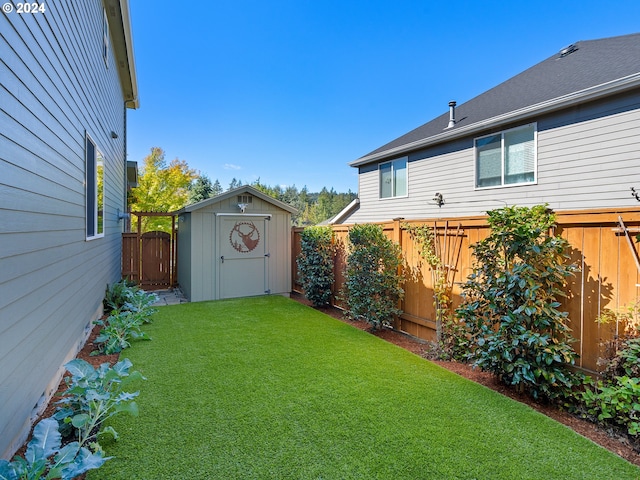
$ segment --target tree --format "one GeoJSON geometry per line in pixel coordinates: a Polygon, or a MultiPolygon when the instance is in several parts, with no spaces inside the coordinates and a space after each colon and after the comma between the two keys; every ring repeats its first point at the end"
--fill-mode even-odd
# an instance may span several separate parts
{"type": "Polygon", "coordinates": [[[464,302],[456,312],[466,325],[472,346],[469,356],[476,366],[492,373],[505,384],[512,385],[521,391],[527,390],[535,397],[554,398],[569,393],[576,382],[576,376],[570,371],[577,357],[571,346],[572,340],[567,322],[568,313],[559,311],[561,304],[557,298],[565,296],[564,289],[568,278],[575,270],[575,266],[570,264],[567,252],[568,242],[561,237],[549,234],[556,217],[547,210],[545,204],[533,207],[508,207],[488,212],[491,231],[487,237],[473,246],[476,263],[473,272],[463,287],[465,294],[464,302]]]}
{"type": "Polygon", "coordinates": [[[189,187],[189,196],[188,203],[191,204],[196,203],[211,197],[214,196],[214,191],[213,186],[209,177],[205,174],[200,174],[195,180],[189,187]]]}
{"type": "Polygon", "coordinates": [[[334,257],[333,232],[330,226],[312,226],[304,229],[301,233],[301,252],[296,260],[301,282],[307,299],[311,301],[314,306],[323,306],[331,303],[332,287],[334,283],[334,257]]]}
{"type": "MultiPolygon", "coordinates": [[[[197,175],[195,170],[189,168],[185,161],[176,159],[172,161],[167,165],[164,151],[158,147],[152,147],[150,153],[144,160],[144,164],[139,179],[138,186],[131,190],[130,202],[131,210],[135,212],[172,212],[184,207],[188,203],[189,187],[197,175]]],[[[142,231],[160,230],[170,232],[171,222],[168,217],[145,217],[142,226],[142,231]]],[[[136,224],[135,215],[131,223],[136,224]]]]}
{"type": "Polygon", "coordinates": [[[363,319],[372,324],[374,330],[390,324],[394,315],[400,315],[401,311],[398,307],[400,300],[404,297],[404,292],[401,286],[402,278],[399,272],[403,262],[400,246],[396,244],[385,235],[381,226],[372,224],[357,224],[349,229],[348,239],[349,251],[347,260],[346,277],[343,293],[348,309],[347,314],[354,319],[363,319]]]}

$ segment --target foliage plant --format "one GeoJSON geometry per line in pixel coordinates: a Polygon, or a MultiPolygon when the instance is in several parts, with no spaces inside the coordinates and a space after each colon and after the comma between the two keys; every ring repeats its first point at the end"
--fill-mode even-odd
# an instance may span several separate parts
{"type": "Polygon", "coordinates": [[[636,303],[619,311],[606,310],[598,317],[598,321],[603,324],[616,324],[623,332],[609,343],[608,356],[600,361],[605,367],[599,380],[586,383],[585,390],[581,394],[581,399],[588,417],[601,422],[616,425],[625,429],[630,436],[640,443],[640,324],[638,320],[640,316],[640,303],[636,303]]]}
{"type": "Polygon", "coordinates": [[[347,314],[352,318],[360,318],[366,320],[375,329],[390,325],[393,316],[402,314],[398,305],[404,294],[400,270],[403,264],[401,248],[385,235],[381,226],[372,224],[364,224],[351,226],[348,236],[348,252],[345,283],[343,293],[347,306],[347,314]]]}
{"type": "Polygon", "coordinates": [[[312,226],[304,229],[301,233],[301,254],[296,258],[300,281],[303,287],[306,298],[312,302],[314,306],[330,305],[334,280],[334,257],[333,234],[331,226],[312,226]]]}
{"type": "Polygon", "coordinates": [[[103,300],[104,312],[107,314],[113,310],[120,309],[125,305],[134,291],[135,291],[139,288],[126,279],[119,281],[107,286],[104,299],[103,300]]]}
{"type": "Polygon", "coordinates": [[[575,270],[566,253],[568,245],[567,240],[550,234],[556,218],[544,205],[531,207],[508,207],[488,212],[491,231],[486,238],[473,246],[476,264],[463,289],[465,299],[456,313],[465,323],[470,336],[471,348],[468,357],[477,366],[496,375],[504,384],[513,385],[520,391],[528,391],[533,397],[556,398],[568,394],[579,378],[570,369],[578,356],[571,347],[572,340],[567,323],[567,313],[559,310],[558,298],[565,296],[563,290],[568,278],[575,270]]]}
{"type": "Polygon", "coordinates": [[[0,479],[12,480],[73,479],[91,469],[99,468],[110,457],[103,457],[102,451],[92,452],[78,442],[71,442],[62,447],[62,436],[59,430],[58,422],[52,418],[45,418],[34,427],[32,438],[28,444],[24,458],[16,455],[11,463],[0,458],[0,479]]]}
{"type": "Polygon", "coordinates": [[[147,339],[151,338],[141,329],[142,324],[146,322],[146,317],[138,312],[126,310],[115,310],[104,320],[97,320],[93,323],[102,327],[98,335],[94,341],[98,348],[91,355],[104,354],[111,354],[118,353],[130,346],[130,340],[147,339]]]}
{"type": "Polygon", "coordinates": [[[110,354],[117,353],[130,346],[130,340],[141,339],[150,339],[140,327],[145,323],[149,323],[152,314],[156,311],[152,306],[157,299],[157,295],[145,292],[137,287],[129,285],[123,280],[108,287],[104,302],[105,306],[109,307],[110,315],[104,319],[93,322],[102,327],[94,342],[99,348],[91,354],[110,354]]]}
{"type": "Polygon", "coordinates": [[[98,436],[107,434],[117,439],[117,432],[110,426],[99,429],[103,422],[114,415],[124,412],[137,417],[138,411],[137,404],[133,400],[140,392],[131,393],[124,390],[127,384],[133,380],[145,378],[137,371],[130,372],[132,364],[128,358],[118,362],[112,368],[107,361],[96,368],[82,359],[75,359],[64,365],[72,376],[64,377],[68,387],[62,394],[62,398],[58,403],[58,407],[53,417],[61,423],[64,434],[74,432],[80,446],[92,443],[95,448],[98,436]]]}
{"type": "Polygon", "coordinates": [[[467,350],[466,337],[464,325],[454,316],[453,307],[453,279],[451,275],[451,266],[441,258],[436,243],[436,230],[426,225],[412,225],[408,223],[403,223],[403,227],[420,246],[419,254],[427,263],[431,269],[434,294],[434,306],[436,313],[436,317],[438,336],[438,345],[440,352],[440,357],[462,360],[467,350]]]}

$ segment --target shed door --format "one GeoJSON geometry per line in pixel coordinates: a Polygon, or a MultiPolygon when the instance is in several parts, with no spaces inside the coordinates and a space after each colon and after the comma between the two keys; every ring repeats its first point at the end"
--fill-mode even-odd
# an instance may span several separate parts
{"type": "Polygon", "coordinates": [[[218,225],[219,265],[219,298],[231,298],[249,296],[262,295],[269,293],[268,278],[268,261],[269,257],[267,228],[268,222],[265,217],[243,216],[220,216],[218,225]]]}

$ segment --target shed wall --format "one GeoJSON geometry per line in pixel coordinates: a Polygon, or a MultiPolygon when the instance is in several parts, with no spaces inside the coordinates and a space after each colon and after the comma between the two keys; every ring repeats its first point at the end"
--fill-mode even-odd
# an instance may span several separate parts
{"type": "MultiPolygon", "coordinates": [[[[189,271],[185,268],[186,260],[179,256],[179,268],[178,281],[185,295],[193,302],[219,299],[218,271],[218,256],[216,245],[218,238],[216,215],[220,213],[241,215],[238,208],[236,196],[224,200],[181,215],[186,220],[180,222],[178,244],[181,249],[187,238],[190,245],[189,271]]],[[[271,255],[269,259],[269,287],[272,294],[288,294],[291,290],[291,214],[261,199],[254,196],[253,203],[246,209],[246,214],[271,214],[269,228],[269,247],[271,255]]]]}
{"type": "Polygon", "coordinates": [[[3,127],[0,139],[0,366],[0,456],[7,459],[26,437],[34,411],[57,385],[63,364],[74,356],[84,339],[92,320],[100,314],[106,285],[120,279],[121,227],[115,212],[124,210],[125,148],[124,100],[111,48],[106,66],[102,56],[103,6],[99,0],[83,0],[76,2],[58,2],[43,15],[0,15],[1,86],[0,105],[0,123],[3,127]],[[85,241],[85,133],[90,135],[105,156],[104,176],[105,237],[85,241]],[[110,138],[111,129],[119,135],[117,139],[110,138]]]}

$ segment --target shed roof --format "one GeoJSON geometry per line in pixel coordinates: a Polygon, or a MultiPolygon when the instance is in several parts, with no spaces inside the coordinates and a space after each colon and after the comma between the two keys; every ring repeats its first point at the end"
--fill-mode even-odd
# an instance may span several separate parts
{"type": "Polygon", "coordinates": [[[534,116],[617,93],[640,86],[640,33],[587,41],[578,41],[530,68],[472,99],[456,107],[456,124],[451,128],[447,128],[449,121],[449,111],[349,164],[357,166],[404,154],[410,151],[455,139],[489,127],[497,127],[510,122],[527,119],[534,116]]]}
{"type": "Polygon", "coordinates": [[[178,214],[192,212],[219,202],[224,201],[238,195],[245,194],[249,194],[288,212],[293,214],[297,213],[298,210],[288,204],[278,200],[249,185],[245,185],[228,191],[221,194],[201,201],[187,206],[176,212],[178,214]]]}

